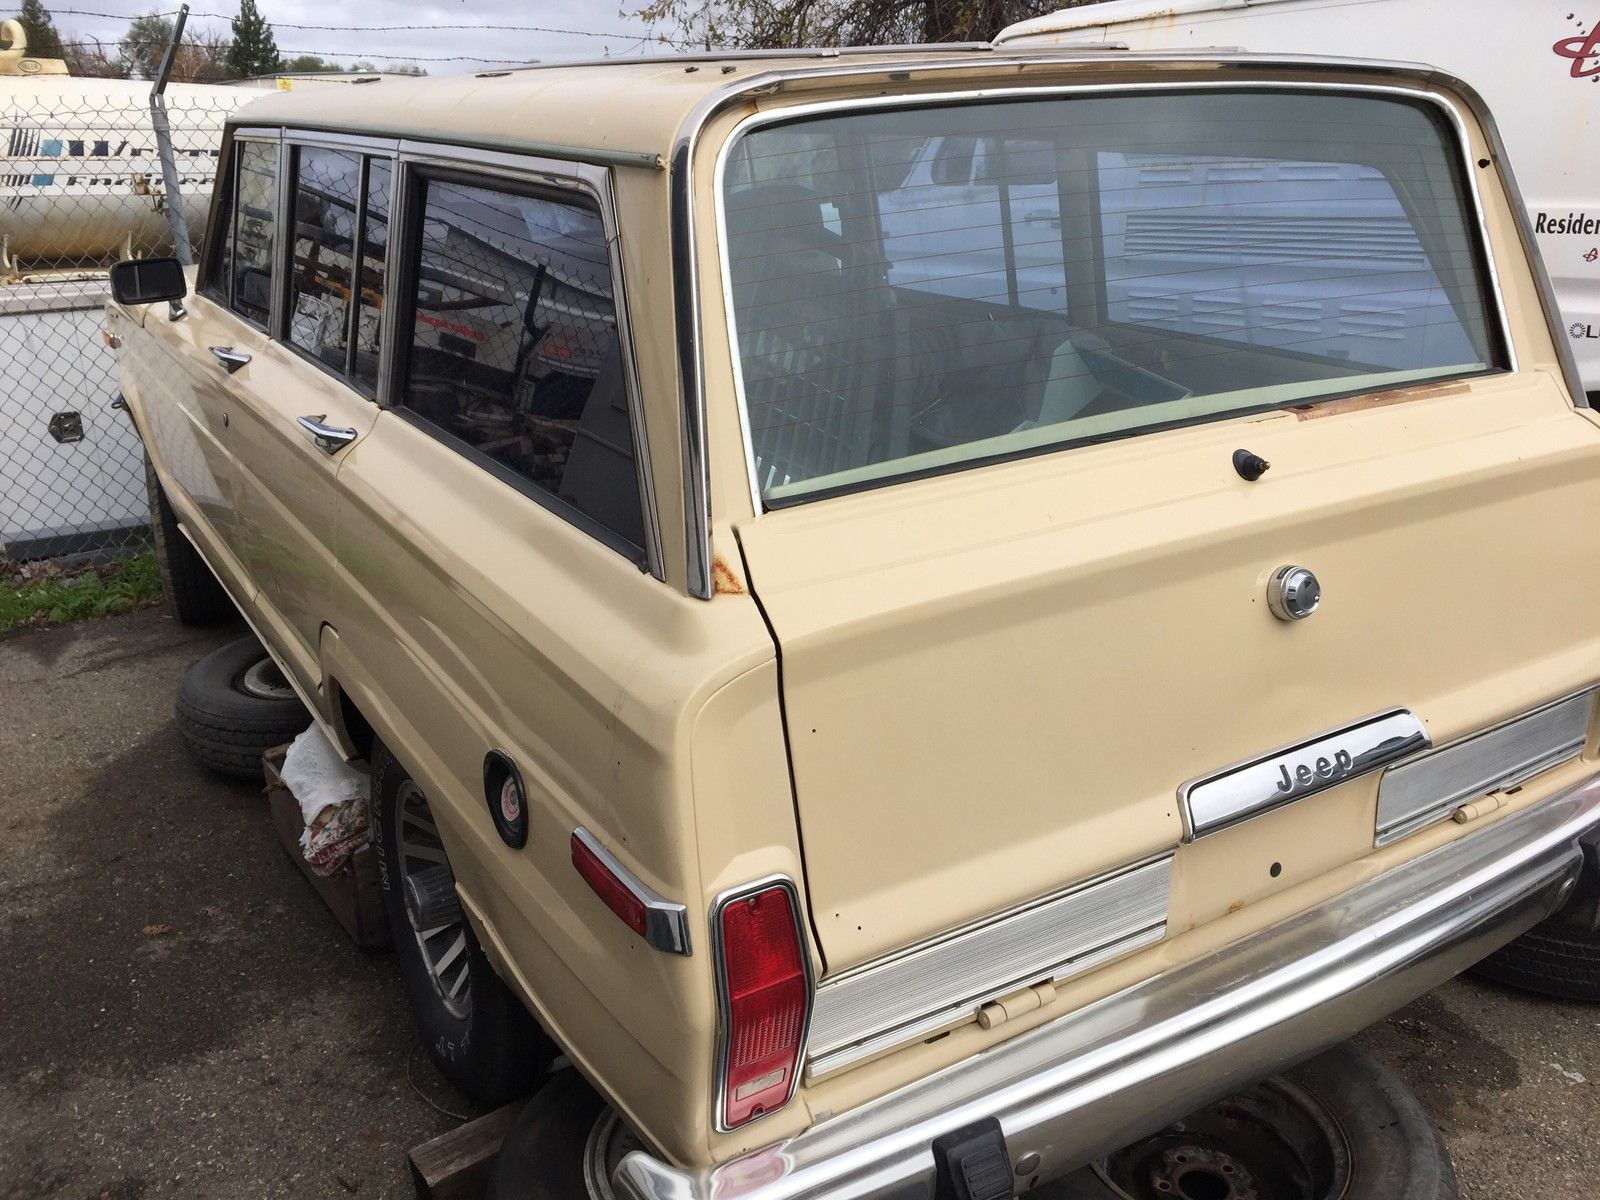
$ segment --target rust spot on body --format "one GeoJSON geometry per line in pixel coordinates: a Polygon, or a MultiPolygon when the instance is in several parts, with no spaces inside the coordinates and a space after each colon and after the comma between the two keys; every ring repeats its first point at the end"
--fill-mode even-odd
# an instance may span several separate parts
{"type": "Polygon", "coordinates": [[[1461,383],[1415,388],[1403,388],[1363,394],[1312,404],[1294,406],[1291,410],[1299,420],[1304,421],[1391,405],[1424,398],[1460,394],[1469,391],[1468,385],[1461,383]]]}
{"type": "Polygon", "coordinates": [[[1245,907],[1245,901],[1235,901],[1228,906],[1227,911],[1229,915],[1239,912],[1245,907]]]}
{"type": "Polygon", "coordinates": [[[740,579],[720,555],[713,557],[712,570],[714,595],[745,595],[746,590],[740,579]]]}

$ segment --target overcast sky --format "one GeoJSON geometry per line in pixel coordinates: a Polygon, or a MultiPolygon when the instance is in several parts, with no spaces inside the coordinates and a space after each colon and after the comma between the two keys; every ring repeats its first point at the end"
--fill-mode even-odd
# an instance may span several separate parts
{"type": "MultiPolygon", "coordinates": [[[[501,64],[475,57],[468,61],[429,61],[458,55],[487,56],[489,60],[546,60],[638,54],[654,49],[644,23],[618,15],[616,3],[584,3],[580,0],[461,0],[426,3],[415,0],[258,0],[258,9],[274,26],[277,43],[286,59],[306,51],[346,63],[360,58],[382,66],[389,62],[414,61],[435,74],[476,70],[501,64]],[[365,32],[290,28],[295,24],[333,26],[421,25],[421,31],[365,32]],[[487,25],[541,26],[549,32],[529,29],[491,31],[446,28],[451,25],[487,25]]],[[[59,6],[45,0],[64,41],[87,36],[115,43],[126,30],[128,17],[152,11],[175,11],[180,0],[60,0],[59,6]],[[123,19],[74,15],[74,10],[127,14],[123,19]]],[[[237,0],[191,0],[190,30],[228,31],[228,20],[197,15],[217,12],[231,17],[237,10],[237,0]]]]}

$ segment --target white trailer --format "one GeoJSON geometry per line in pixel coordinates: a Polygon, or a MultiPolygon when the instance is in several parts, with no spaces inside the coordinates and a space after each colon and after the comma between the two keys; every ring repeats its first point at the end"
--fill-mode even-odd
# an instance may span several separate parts
{"type": "Polygon", "coordinates": [[[1118,42],[1138,51],[1234,47],[1254,51],[1427,62],[1465,81],[1482,95],[1496,119],[1523,194],[1529,219],[1554,287],[1583,385],[1592,398],[1600,399],[1600,143],[1600,1],[1586,0],[1112,0],[1019,22],[995,39],[1001,45],[1086,45],[1118,42]]]}

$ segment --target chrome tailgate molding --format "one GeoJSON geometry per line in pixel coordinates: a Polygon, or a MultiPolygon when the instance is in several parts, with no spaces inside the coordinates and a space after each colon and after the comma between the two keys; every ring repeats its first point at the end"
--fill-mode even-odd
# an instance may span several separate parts
{"type": "Polygon", "coordinates": [[[1465,801],[1514,786],[1547,769],[1577,756],[1582,751],[1596,694],[1591,689],[1544,706],[1487,731],[1456,741],[1389,770],[1380,781],[1375,842],[1380,847],[1447,817],[1465,801]]]}
{"type": "Polygon", "coordinates": [[[1158,940],[1165,935],[1173,858],[1170,854],[1092,881],[883,960],[858,967],[818,986],[808,1041],[808,1077],[817,1078],[876,1053],[973,1016],[983,1003],[1029,984],[1066,978],[1158,940]]]}

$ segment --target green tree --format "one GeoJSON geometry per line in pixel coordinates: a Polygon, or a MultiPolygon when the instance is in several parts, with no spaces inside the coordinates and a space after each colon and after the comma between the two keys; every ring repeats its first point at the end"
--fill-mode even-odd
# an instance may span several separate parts
{"type": "Polygon", "coordinates": [[[759,49],[965,41],[986,41],[1015,21],[1061,9],[1091,4],[1099,0],[656,0],[628,14],[665,27],[660,39],[679,48],[733,47],[759,49]]]}
{"type": "Polygon", "coordinates": [[[391,62],[384,69],[386,73],[404,76],[420,77],[427,75],[426,69],[413,62],[391,62]]]}
{"type": "Polygon", "coordinates": [[[231,20],[232,42],[225,61],[228,74],[241,78],[274,74],[283,68],[271,25],[260,14],[254,0],[240,0],[239,16],[231,20]]]}
{"type": "Polygon", "coordinates": [[[119,42],[119,63],[124,73],[132,77],[154,78],[166,49],[172,40],[174,25],[170,19],[152,13],[132,19],[127,31],[119,42]]]}
{"type": "Polygon", "coordinates": [[[295,73],[310,73],[334,71],[339,69],[337,65],[313,54],[302,54],[284,61],[281,67],[282,72],[295,73]]]}
{"type": "Polygon", "coordinates": [[[22,0],[18,16],[27,36],[29,56],[37,58],[63,58],[63,48],[50,12],[37,0],[22,0]]]}

